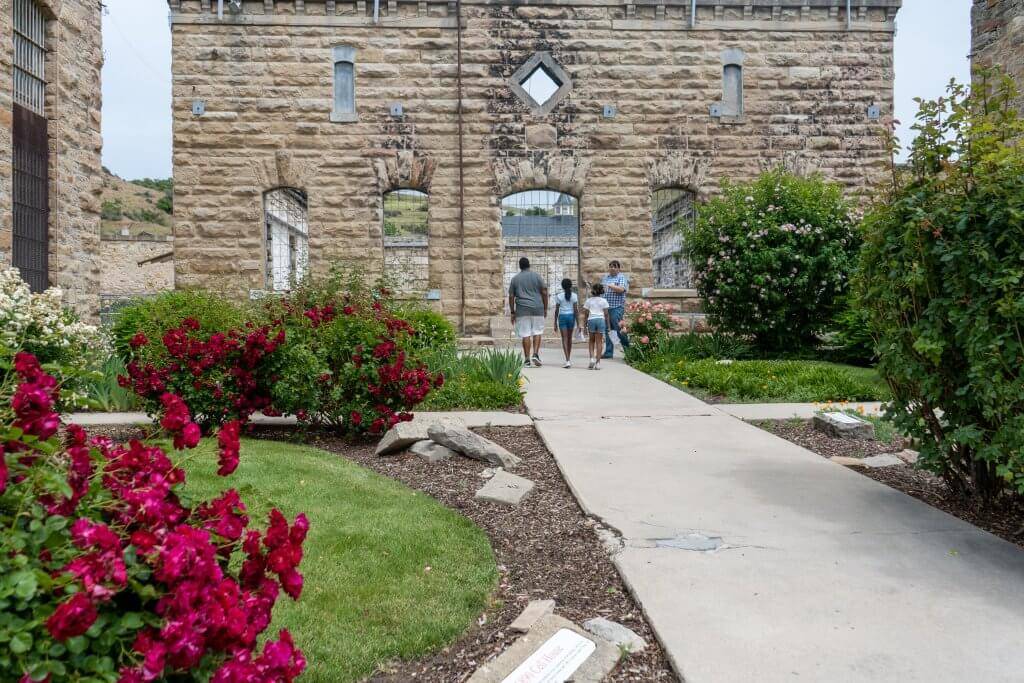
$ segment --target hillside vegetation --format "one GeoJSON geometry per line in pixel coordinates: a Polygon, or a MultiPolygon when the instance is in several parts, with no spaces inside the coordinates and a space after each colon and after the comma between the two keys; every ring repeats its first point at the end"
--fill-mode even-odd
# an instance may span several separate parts
{"type": "Polygon", "coordinates": [[[173,188],[173,179],[146,179],[131,181],[124,180],[104,168],[101,202],[101,236],[108,237],[122,235],[126,228],[130,236],[150,235],[162,237],[171,235],[171,223],[173,188]]]}

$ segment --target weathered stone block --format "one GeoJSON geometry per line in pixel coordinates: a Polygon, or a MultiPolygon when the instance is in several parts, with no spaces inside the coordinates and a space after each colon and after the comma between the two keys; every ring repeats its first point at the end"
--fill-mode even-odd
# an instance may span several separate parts
{"type": "Polygon", "coordinates": [[[430,439],[468,457],[482,461],[495,466],[510,468],[517,465],[522,461],[518,457],[497,444],[464,428],[436,424],[429,427],[427,432],[430,439]]]}
{"type": "Polygon", "coordinates": [[[519,476],[503,471],[499,471],[480,489],[475,493],[475,498],[481,500],[509,506],[517,506],[531,493],[535,486],[534,482],[519,476]]]}
{"type": "Polygon", "coordinates": [[[834,437],[845,439],[874,439],[874,424],[849,414],[840,412],[820,412],[814,415],[812,422],[815,429],[834,437]]]}

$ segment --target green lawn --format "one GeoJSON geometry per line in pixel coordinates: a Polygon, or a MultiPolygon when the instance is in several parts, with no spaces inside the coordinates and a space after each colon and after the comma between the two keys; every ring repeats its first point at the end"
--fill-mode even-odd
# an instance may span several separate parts
{"type": "Polygon", "coordinates": [[[188,455],[186,495],[207,499],[230,487],[238,489],[256,526],[265,527],[267,511],[277,506],[291,521],[298,512],[307,513],[311,526],[300,571],[305,575],[304,591],[298,603],[281,594],[268,635],[287,627],[310,662],[302,681],[332,683],[362,680],[379,664],[395,658],[414,658],[444,646],[468,628],[485,607],[497,581],[496,564],[486,535],[472,523],[431,498],[334,455],[317,449],[269,441],[243,440],[240,468],[228,478],[217,477],[215,445],[208,440],[188,455]]]}
{"type": "Polygon", "coordinates": [[[735,403],[780,402],[871,401],[890,400],[889,389],[874,369],[817,361],[785,360],[752,360],[720,361],[713,359],[694,360],[679,360],[665,363],[651,373],[704,399],[713,398],[735,403]]]}

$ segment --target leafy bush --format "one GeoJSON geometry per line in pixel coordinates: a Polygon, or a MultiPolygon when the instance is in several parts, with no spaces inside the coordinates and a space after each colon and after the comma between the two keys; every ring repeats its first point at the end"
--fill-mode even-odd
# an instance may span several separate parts
{"type": "Polygon", "coordinates": [[[61,408],[72,408],[85,406],[88,384],[99,370],[109,351],[109,345],[103,334],[94,326],[80,322],[75,314],[62,306],[62,291],[58,288],[51,288],[41,293],[32,293],[16,269],[0,270],[0,373],[10,368],[15,354],[21,351],[31,353],[56,376],[64,388],[61,397],[61,408]]]}
{"type": "MultiPolygon", "coordinates": [[[[868,366],[876,361],[875,342],[871,333],[870,314],[860,302],[852,291],[844,297],[832,323],[833,341],[836,347],[835,357],[849,363],[868,366]]],[[[851,281],[857,283],[857,274],[851,281]]]]}
{"type": "Polygon", "coordinates": [[[111,221],[118,221],[122,219],[124,211],[120,201],[112,201],[108,200],[101,203],[101,219],[111,221]]]}
{"type": "Polygon", "coordinates": [[[626,351],[626,362],[644,362],[657,354],[661,345],[670,338],[680,324],[680,320],[672,314],[672,307],[665,304],[653,304],[645,300],[640,300],[627,303],[625,320],[620,324],[621,328],[629,333],[631,344],[626,351]]]}
{"type": "Polygon", "coordinates": [[[140,408],[140,404],[135,394],[121,385],[118,378],[128,373],[120,357],[112,353],[103,364],[98,372],[92,373],[86,380],[84,392],[92,407],[105,412],[120,412],[136,410],[140,408]]]}
{"type": "MultiPolygon", "coordinates": [[[[246,680],[292,681],[306,665],[286,630],[257,653],[258,640],[270,623],[273,606],[281,590],[297,600],[304,580],[297,570],[309,523],[301,514],[291,526],[275,508],[265,533],[250,528],[238,491],[228,490],[213,500],[191,505],[176,495],[186,475],[162,449],[135,441],[123,446],[103,437],[90,438],[79,426],[69,426],[65,445],[57,439],[59,384],[31,354],[19,353],[11,370],[0,375],[0,556],[0,665],[5,680],[64,682],[79,681],[209,680],[221,683],[246,680]]],[[[174,428],[191,422],[179,406],[165,415],[174,428]]]]}
{"type": "Polygon", "coordinates": [[[396,315],[407,321],[415,329],[415,334],[410,341],[412,348],[420,350],[447,348],[454,348],[457,341],[457,334],[455,328],[449,320],[441,314],[430,309],[405,307],[396,311],[396,315]]]}
{"type": "Polygon", "coordinates": [[[329,425],[343,433],[366,432],[379,434],[401,421],[412,420],[410,411],[444,382],[444,376],[431,373],[421,359],[416,343],[417,330],[401,316],[388,290],[366,288],[357,272],[346,277],[336,274],[323,281],[308,280],[289,296],[268,301],[263,315],[283,327],[287,344],[267,365],[268,391],[275,409],[296,415],[303,422],[329,425]]]}
{"type": "Polygon", "coordinates": [[[116,352],[126,363],[134,358],[142,362],[158,362],[166,359],[166,352],[161,346],[155,345],[132,349],[131,340],[140,332],[149,340],[161,340],[168,331],[178,328],[187,317],[195,320],[199,326],[197,333],[207,335],[241,327],[246,320],[245,311],[239,306],[217,294],[196,290],[177,290],[162,293],[150,298],[139,299],[119,309],[110,330],[116,352]]]}
{"type": "Polygon", "coordinates": [[[819,334],[832,318],[845,291],[859,245],[849,207],[839,186],[817,177],[802,178],[778,169],[763,174],[755,182],[735,185],[724,181],[722,195],[703,206],[696,224],[684,230],[684,246],[696,270],[696,283],[712,326],[721,331],[753,339],[756,346],[767,351],[814,345],[819,334]]]}
{"type": "Polygon", "coordinates": [[[894,175],[892,185],[865,219],[866,241],[860,297],[867,307],[880,359],[879,367],[895,396],[888,413],[900,430],[920,441],[921,464],[944,477],[955,491],[992,498],[1009,489],[1024,493],[1024,292],[1024,124],[1011,105],[1015,89],[1009,79],[991,71],[977,74],[974,87],[951,83],[948,97],[920,104],[907,173],[894,175]]]}
{"type": "Polygon", "coordinates": [[[173,214],[173,199],[169,196],[162,196],[156,203],[157,208],[164,212],[168,214],[173,214]]]}
{"type": "Polygon", "coordinates": [[[522,358],[518,353],[510,350],[486,349],[474,352],[459,353],[452,347],[438,349],[425,355],[425,360],[431,371],[445,376],[444,386],[432,393],[423,404],[423,408],[430,410],[499,410],[517,407],[522,404],[522,389],[526,382],[522,375],[522,358]]]}
{"type": "Polygon", "coordinates": [[[665,378],[685,389],[697,390],[701,395],[739,402],[813,402],[836,401],[875,401],[888,399],[890,393],[873,370],[813,361],[796,361],[752,360],[738,361],[705,359],[693,361],[680,361],[666,369],[665,378]]]}

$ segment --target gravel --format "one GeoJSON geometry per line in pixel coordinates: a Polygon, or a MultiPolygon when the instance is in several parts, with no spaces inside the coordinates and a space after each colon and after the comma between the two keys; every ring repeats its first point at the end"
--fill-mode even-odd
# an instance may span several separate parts
{"type": "MultiPolygon", "coordinates": [[[[986,506],[981,501],[963,498],[951,490],[940,477],[908,465],[872,469],[853,468],[859,473],[903,492],[1019,546],[1024,548],[1024,498],[1017,497],[986,506]]],[[[847,440],[835,438],[814,430],[809,421],[799,420],[755,421],[755,425],[825,457],[841,456],[859,458],[886,453],[896,453],[906,447],[903,439],[897,436],[889,443],[873,440],[847,440]]]]}

